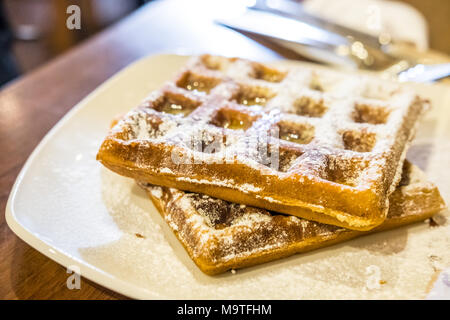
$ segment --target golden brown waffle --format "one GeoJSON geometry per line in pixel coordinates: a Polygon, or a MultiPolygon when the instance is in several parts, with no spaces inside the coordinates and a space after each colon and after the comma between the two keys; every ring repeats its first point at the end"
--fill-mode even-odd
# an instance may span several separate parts
{"type": "Polygon", "coordinates": [[[426,219],[443,209],[445,205],[436,186],[426,180],[422,172],[416,167],[406,162],[400,185],[390,197],[391,205],[387,218],[382,225],[368,232],[356,231],[310,221],[293,216],[288,216],[261,209],[224,201],[200,194],[184,192],[176,189],[149,185],[145,183],[139,183],[144,188],[159,211],[185,248],[190,256],[202,271],[208,274],[217,274],[228,270],[250,266],[337,243],[372,232],[385,230],[426,219]]]}
{"type": "Polygon", "coordinates": [[[127,114],[112,130],[103,142],[97,157],[105,166],[120,174],[153,184],[201,193],[227,200],[303,217],[307,219],[357,230],[368,230],[383,222],[388,211],[388,197],[398,183],[407,146],[413,134],[416,121],[427,104],[413,93],[394,83],[383,82],[369,77],[343,74],[329,71],[316,71],[307,67],[274,68],[245,60],[204,55],[193,59],[174,81],[168,83],[160,90],[153,92],[141,106],[127,114]]]}

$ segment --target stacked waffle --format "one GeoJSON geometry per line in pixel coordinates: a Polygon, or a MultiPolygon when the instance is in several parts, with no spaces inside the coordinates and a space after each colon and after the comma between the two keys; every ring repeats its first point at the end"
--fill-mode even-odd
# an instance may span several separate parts
{"type": "Polygon", "coordinates": [[[210,275],[279,258],[331,244],[371,232],[399,226],[428,218],[445,207],[436,186],[425,179],[419,169],[405,160],[407,148],[414,134],[417,121],[428,106],[428,102],[398,84],[383,82],[373,78],[312,69],[304,67],[276,68],[241,59],[204,55],[192,59],[174,80],[153,93],[138,107],[116,121],[101,146],[96,158],[109,169],[138,181],[200,269],[210,275]]]}

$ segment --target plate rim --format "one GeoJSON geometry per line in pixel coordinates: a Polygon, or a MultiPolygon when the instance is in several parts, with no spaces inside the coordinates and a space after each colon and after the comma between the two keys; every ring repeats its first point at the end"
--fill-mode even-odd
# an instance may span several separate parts
{"type": "Polygon", "coordinates": [[[8,197],[5,209],[5,219],[8,226],[13,233],[30,246],[55,262],[66,268],[72,265],[76,265],[81,267],[81,276],[110,290],[131,298],[146,299],[168,299],[168,297],[161,296],[152,291],[146,289],[117,278],[110,274],[66,253],[61,251],[37,236],[30,230],[23,226],[15,217],[13,204],[22,181],[36,157],[58,131],[74,116],[86,106],[93,97],[106,90],[127,72],[134,68],[138,68],[140,64],[147,63],[151,60],[155,60],[170,57],[183,57],[187,59],[189,56],[177,54],[170,54],[160,53],[143,57],[129,64],[118,71],[94,89],[86,96],[73,106],[44,136],[30,154],[24,164],[16,178],[8,197]]]}

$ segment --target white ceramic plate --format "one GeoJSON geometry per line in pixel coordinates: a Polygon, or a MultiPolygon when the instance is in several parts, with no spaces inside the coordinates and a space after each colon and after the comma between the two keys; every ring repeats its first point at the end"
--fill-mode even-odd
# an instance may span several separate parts
{"type": "MultiPolygon", "coordinates": [[[[358,239],[309,253],[214,277],[206,276],[198,270],[146,196],[134,183],[105,169],[95,161],[95,155],[113,117],[134,107],[151,91],[173,76],[186,60],[185,56],[161,55],[146,58],[130,66],[97,89],[69,112],[46,136],[32,154],[19,175],[10,195],[6,210],[7,225],[21,238],[33,247],[64,266],[78,268],[82,276],[120,293],[133,298],[205,298],[264,299],[337,298],[424,298],[440,271],[450,265],[449,224],[434,228],[423,223],[358,239]]],[[[450,193],[450,175],[449,110],[444,107],[450,102],[449,89],[443,86],[417,86],[418,90],[434,102],[435,110],[426,117],[409,157],[425,170],[430,178],[438,184],[448,204],[450,193]]]]}

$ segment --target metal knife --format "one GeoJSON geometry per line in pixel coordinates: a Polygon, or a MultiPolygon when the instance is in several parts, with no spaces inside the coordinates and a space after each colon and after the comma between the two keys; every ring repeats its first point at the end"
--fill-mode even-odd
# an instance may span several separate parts
{"type": "Polygon", "coordinates": [[[399,59],[392,57],[379,49],[367,46],[363,42],[348,38],[315,25],[311,25],[300,20],[287,17],[270,11],[249,9],[241,15],[237,17],[221,19],[216,19],[215,22],[241,32],[245,32],[266,37],[305,56],[317,61],[341,65],[350,65],[368,69],[384,69],[395,63],[399,59]]]}
{"type": "Polygon", "coordinates": [[[427,82],[450,76],[449,64],[429,65],[422,65],[409,60],[394,57],[378,49],[366,46],[362,42],[351,40],[339,34],[334,33],[315,25],[310,25],[296,19],[289,18],[285,15],[280,15],[270,11],[249,9],[241,16],[229,19],[219,19],[214,21],[220,24],[238,31],[259,35],[312,59],[329,64],[344,65],[366,69],[382,71],[384,77],[393,78],[403,81],[427,82]],[[367,63],[368,58],[372,58],[372,63],[367,63]]]}
{"type": "Polygon", "coordinates": [[[446,63],[442,64],[437,64],[427,65],[419,64],[402,72],[398,74],[398,80],[402,82],[408,81],[415,82],[430,82],[434,81],[450,76],[450,63],[446,63]]]}
{"type": "Polygon", "coordinates": [[[306,11],[301,3],[285,0],[272,1],[262,0],[257,0],[254,5],[246,7],[251,10],[258,10],[286,17],[295,20],[303,22],[308,24],[328,31],[344,37],[350,37],[356,40],[362,41],[366,45],[383,50],[392,40],[390,36],[379,37],[347,27],[319,17],[311,14],[306,11]]]}

